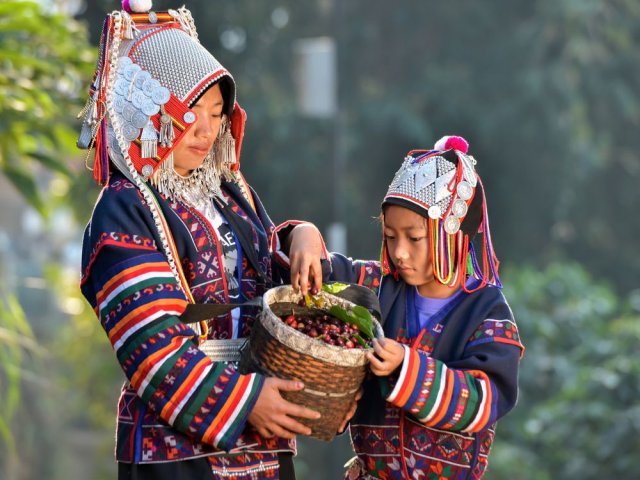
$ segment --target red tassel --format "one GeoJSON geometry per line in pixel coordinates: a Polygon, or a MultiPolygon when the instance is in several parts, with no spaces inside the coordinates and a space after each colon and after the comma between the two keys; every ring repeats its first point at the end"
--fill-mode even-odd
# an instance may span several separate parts
{"type": "Polygon", "coordinates": [[[240,164],[240,155],[244,133],[247,114],[236,101],[231,117],[231,134],[235,142],[236,163],[230,168],[234,171],[238,171],[240,164]]]}

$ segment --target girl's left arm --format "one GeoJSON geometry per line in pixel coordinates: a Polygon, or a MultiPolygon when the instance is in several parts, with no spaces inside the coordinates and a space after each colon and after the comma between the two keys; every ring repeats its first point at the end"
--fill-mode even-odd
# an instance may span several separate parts
{"type": "MultiPolygon", "coordinates": [[[[518,366],[524,348],[520,340],[517,328],[512,319],[493,315],[484,320],[467,340],[463,358],[445,363],[414,348],[405,347],[404,357],[398,378],[387,397],[387,401],[404,410],[429,427],[445,430],[465,432],[477,432],[488,427],[511,410],[516,404],[518,389],[518,366]]],[[[498,309],[504,313],[508,310],[498,309]]]]}

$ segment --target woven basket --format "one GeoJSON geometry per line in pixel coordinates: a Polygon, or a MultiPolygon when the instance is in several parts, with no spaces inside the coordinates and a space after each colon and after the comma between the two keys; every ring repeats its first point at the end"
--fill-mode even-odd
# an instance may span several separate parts
{"type": "MultiPolygon", "coordinates": [[[[302,423],[310,427],[314,438],[329,441],[335,437],[337,430],[349,409],[365,377],[368,362],[365,356],[366,349],[348,349],[327,344],[304,334],[289,326],[280,319],[279,315],[293,313],[310,313],[310,309],[297,305],[303,295],[296,294],[290,286],[282,286],[268,290],[263,297],[263,308],[252,329],[248,348],[244,351],[240,367],[241,372],[257,371],[266,375],[287,379],[296,379],[305,382],[304,390],[297,392],[282,392],[283,397],[294,403],[305,406],[321,413],[319,420],[297,419],[302,423]]],[[[338,305],[348,309],[354,307],[353,303],[324,292],[319,292],[327,306],[338,305]]],[[[382,336],[382,328],[374,318],[374,331],[377,336],[382,336]]]]}

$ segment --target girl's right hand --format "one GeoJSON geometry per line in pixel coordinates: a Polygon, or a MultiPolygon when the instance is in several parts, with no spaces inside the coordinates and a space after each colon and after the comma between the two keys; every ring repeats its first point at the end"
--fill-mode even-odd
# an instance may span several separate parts
{"type": "Polygon", "coordinates": [[[388,376],[392,373],[402,364],[405,353],[404,347],[399,343],[389,338],[373,339],[373,346],[374,352],[367,352],[366,355],[370,363],[371,371],[377,376],[388,376]]]}

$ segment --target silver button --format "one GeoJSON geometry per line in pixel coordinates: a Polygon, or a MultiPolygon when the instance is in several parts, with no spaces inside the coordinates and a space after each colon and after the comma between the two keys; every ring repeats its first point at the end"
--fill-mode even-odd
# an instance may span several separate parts
{"type": "Polygon", "coordinates": [[[148,178],[149,177],[153,174],[153,168],[151,165],[147,164],[146,164],[142,167],[141,172],[143,176],[148,178]]]}
{"type": "Polygon", "coordinates": [[[460,218],[465,216],[468,210],[467,203],[463,200],[458,198],[453,204],[452,207],[452,214],[457,217],[460,218]]]}
{"type": "Polygon", "coordinates": [[[444,227],[445,231],[449,234],[454,234],[458,232],[460,228],[460,222],[458,218],[453,216],[448,216],[444,223],[444,227]]]}
{"type": "Polygon", "coordinates": [[[137,73],[141,70],[140,66],[134,63],[131,64],[126,67],[125,66],[124,73],[123,71],[124,76],[127,80],[131,81],[137,73]]]}
{"type": "Polygon", "coordinates": [[[459,198],[463,200],[467,200],[471,198],[473,194],[473,188],[469,182],[462,180],[457,186],[457,194],[459,198]]]}
{"type": "Polygon", "coordinates": [[[138,137],[140,130],[129,123],[125,123],[123,126],[123,135],[127,141],[133,141],[138,137]]]}
{"type": "Polygon", "coordinates": [[[143,103],[141,109],[144,114],[148,116],[150,116],[154,115],[158,113],[160,109],[160,106],[155,103],[149,98],[145,96],[146,100],[143,103]]]}
{"type": "Polygon", "coordinates": [[[149,119],[149,117],[142,112],[141,111],[137,111],[132,117],[131,122],[131,124],[137,128],[143,128],[147,123],[149,119]]]}
{"type": "Polygon", "coordinates": [[[160,83],[156,80],[152,78],[150,78],[143,83],[142,88],[143,91],[147,96],[151,97],[153,91],[160,87],[160,83]]]}
{"type": "Polygon", "coordinates": [[[440,206],[436,205],[432,205],[428,210],[428,216],[433,219],[437,219],[440,218],[441,214],[442,214],[440,206]]]}
{"type": "Polygon", "coordinates": [[[196,118],[196,116],[194,112],[188,111],[187,113],[186,111],[183,117],[184,122],[191,124],[195,122],[196,118]]]}
{"type": "Polygon", "coordinates": [[[153,90],[151,94],[151,98],[153,102],[159,105],[163,105],[168,102],[170,98],[170,94],[169,90],[165,87],[160,86],[160,87],[153,90]]]}

